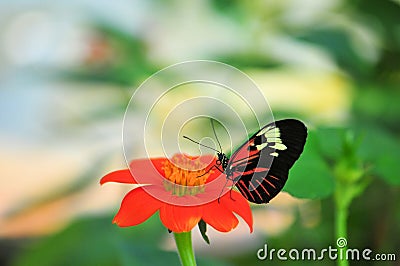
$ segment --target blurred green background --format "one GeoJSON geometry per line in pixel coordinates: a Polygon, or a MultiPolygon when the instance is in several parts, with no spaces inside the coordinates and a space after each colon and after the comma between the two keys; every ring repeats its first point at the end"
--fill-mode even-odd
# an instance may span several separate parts
{"type": "MultiPolygon", "coordinates": [[[[400,265],[400,176],[400,122],[400,2],[396,0],[330,0],[326,1],[274,0],[237,1],[215,0],[176,1],[172,0],[70,1],[18,1],[0,1],[0,222],[0,265],[175,265],[179,263],[171,236],[155,216],[145,223],[134,228],[119,228],[110,222],[129,186],[111,185],[100,187],[97,182],[104,173],[125,167],[121,146],[122,117],[132,93],[151,74],[171,64],[194,59],[210,59],[230,64],[248,74],[259,86],[269,102],[276,118],[295,117],[304,120],[311,131],[304,154],[292,171],[284,192],[265,207],[254,207],[255,231],[251,236],[243,223],[227,235],[210,230],[211,247],[204,243],[195,229],[194,244],[199,265],[318,265],[321,261],[258,261],[256,253],[266,242],[270,248],[325,248],[336,244],[335,225],[339,206],[346,205],[349,247],[370,248],[375,252],[396,253],[397,262],[369,262],[368,265],[400,265]]],[[[365,265],[364,261],[352,261],[350,265],[365,265]]],[[[334,261],[324,260],[325,265],[336,265],[334,261]]],[[[137,109],[138,117],[144,115],[137,109]]]]}

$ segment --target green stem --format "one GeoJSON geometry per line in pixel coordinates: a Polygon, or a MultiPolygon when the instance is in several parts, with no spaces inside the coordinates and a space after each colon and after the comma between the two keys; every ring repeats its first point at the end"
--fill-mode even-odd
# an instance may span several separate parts
{"type": "Polygon", "coordinates": [[[337,161],[334,168],[334,172],[336,183],[334,198],[335,198],[335,231],[338,253],[337,266],[348,266],[349,262],[347,259],[347,249],[348,251],[347,242],[348,238],[347,233],[347,221],[349,212],[349,208],[354,198],[361,194],[369,184],[370,179],[365,177],[366,170],[362,162],[358,157],[358,150],[360,142],[360,138],[356,139],[353,132],[347,131],[342,144],[343,156],[341,156],[339,161],[337,161]]]}
{"type": "MultiPolygon", "coordinates": [[[[348,206],[344,206],[337,201],[336,202],[336,208],[335,225],[336,239],[344,238],[347,242],[348,237],[347,236],[347,224],[348,210],[348,206]]],[[[349,264],[348,259],[347,261],[346,256],[347,246],[341,247],[343,248],[338,247],[339,253],[340,254],[344,254],[343,255],[342,259],[339,254],[337,262],[338,262],[338,266],[348,266],[349,264]]]]}
{"type": "Polygon", "coordinates": [[[336,217],[335,221],[336,233],[337,238],[341,238],[340,237],[348,239],[347,238],[347,219],[348,213],[347,209],[342,209],[338,208],[336,212],[336,217]]]}
{"type": "Polygon", "coordinates": [[[181,263],[184,266],[196,266],[196,263],[192,246],[191,233],[192,232],[184,232],[182,233],[174,233],[175,240],[177,248],[181,263]]]}

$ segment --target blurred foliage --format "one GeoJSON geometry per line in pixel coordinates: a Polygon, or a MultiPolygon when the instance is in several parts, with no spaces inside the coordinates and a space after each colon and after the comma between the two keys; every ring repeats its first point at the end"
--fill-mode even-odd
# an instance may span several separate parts
{"type": "Polygon", "coordinates": [[[307,144],[303,153],[299,160],[290,171],[290,176],[283,190],[296,197],[303,198],[324,198],[331,195],[333,193],[334,179],[332,174],[328,166],[327,162],[324,161],[320,154],[316,152],[319,148],[318,137],[318,131],[310,131],[307,140],[307,144]]]}
{"type": "Polygon", "coordinates": [[[369,1],[355,0],[343,2],[345,3],[344,10],[347,10],[351,18],[359,19],[365,26],[375,31],[379,36],[381,44],[381,55],[378,61],[374,66],[374,71],[368,77],[368,81],[379,81],[384,82],[388,80],[394,83],[400,82],[400,67],[398,63],[400,60],[400,36],[398,28],[400,15],[400,7],[399,2],[387,0],[384,1],[376,0],[369,1]]]}
{"type": "MultiPolygon", "coordinates": [[[[257,40],[263,35],[268,35],[271,28],[285,35],[290,39],[302,41],[326,51],[335,61],[338,67],[354,78],[356,82],[366,83],[387,82],[394,84],[400,83],[400,67],[398,63],[400,59],[400,36],[398,28],[400,15],[400,5],[394,1],[388,0],[383,0],[364,1],[360,0],[344,1],[327,12],[326,16],[322,15],[313,23],[300,26],[297,24],[288,22],[283,19],[288,4],[285,0],[280,3],[272,1],[267,5],[261,1],[246,2],[238,1],[212,0],[213,6],[222,14],[243,25],[256,26],[251,35],[257,40]],[[363,41],[354,39],[354,29],[363,29],[375,38],[373,46],[378,50],[378,60],[367,59],[363,56],[371,51],[362,51],[357,43],[363,41]]],[[[270,65],[274,60],[274,55],[265,56],[266,51],[258,50],[259,46],[255,45],[255,51],[258,51],[258,56],[249,56],[257,60],[247,60],[245,56],[231,57],[226,58],[229,63],[237,63],[247,65],[253,63],[253,66],[270,65]]],[[[250,55],[255,53],[253,49],[250,55]]]]}
{"type": "Polygon", "coordinates": [[[367,86],[366,87],[355,91],[354,95],[353,108],[354,118],[355,122],[362,123],[365,125],[369,125],[370,128],[379,128],[382,130],[386,130],[399,137],[400,132],[400,125],[399,121],[400,115],[400,107],[399,103],[400,95],[400,90],[399,85],[395,86],[380,86],[378,85],[373,87],[367,86]]]}
{"type": "Polygon", "coordinates": [[[311,43],[311,44],[322,47],[322,49],[327,50],[330,55],[335,59],[337,65],[353,77],[359,79],[370,75],[372,66],[367,63],[357,52],[353,46],[350,34],[345,32],[341,28],[327,27],[320,27],[314,28],[298,36],[299,40],[311,43]]]}
{"type": "MultiPolygon", "coordinates": [[[[120,228],[111,224],[112,217],[109,216],[105,217],[95,217],[82,219],[74,222],[64,230],[47,238],[35,241],[25,248],[25,252],[16,258],[10,265],[19,266],[33,265],[52,266],[57,265],[61,266],[78,265],[96,266],[105,265],[131,265],[179,265],[179,259],[175,252],[170,252],[162,251],[158,246],[162,237],[168,234],[167,230],[161,226],[158,217],[154,216],[142,224],[135,227],[125,228],[120,228]]],[[[213,260],[200,258],[197,265],[210,265],[223,266],[228,264],[213,260]]]]}
{"type": "MultiPolygon", "coordinates": [[[[157,233],[162,233],[156,228],[150,232],[138,227],[123,233],[116,227],[110,225],[111,217],[100,219],[89,219],[75,222],[63,231],[48,238],[40,241],[30,247],[25,254],[17,259],[14,265],[141,265],[147,260],[153,258],[157,260],[157,257],[152,256],[147,257],[149,244],[147,240],[156,237],[157,233]],[[136,239],[143,239],[139,244],[131,240],[133,231],[136,239]],[[145,236],[142,232],[146,232],[145,236]]],[[[163,254],[162,259],[175,263],[179,263],[172,254],[163,254]]],[[[144,226],[149,226],[149,222],[144,226]]]]}
{"type": "Polygon", "coordinates": [[[98,166],[104,164],[110,160],[110,154],[106,154],[100,156],[94,160],[92,165],[87,168],[81,175],[77,176],[75,180],[71,182],[67,185],[60,188],[56,189],[51,193],[43,195],[32,200],[27,203],[10,210],[7,214],[7,218],[12,218],[34,210],[42,206],[45,206],[50,203],[59,201],[69,196],[76,195],[80,193],[85,190],[88,186],[92,185],[94,180],[97,184],[98,176],[102,175],[104,171],[103,167],[98,166]]]}
{"type": "Polygon", "coordinates": [[[143,81],[159,69],[149,62],[147,55],[146,46],[142,40],[134,35],[102,22],[98,22],[89,27],[93,30],[92,36],[89,36],[88,51],[81,65],[73,69],[66,69],[61,72],[65,79],[87,82],[104,82],[119,85],[121,89],[128,89],[131,94],[132,87],[137,87],[143,81]]]}
{"type": "Polygon", "coordinates": [[[400,164],[397,163],[397,159],[400,158],[400,142],[395,137],[390,135],[387,131],[372,126],[365,128],[359,127],[351,129],[339,128],[320,128],[314,131],[310,131],[304,153],[292,169],[285,190],[296,197],[305,198],[322,198],[333,194],[334,181],[333,174],[345,175],[346,179],[350,180],[352,175],[347,166],[342,164],[353,164],[349,167],[355,167],[354,172],[361,168],[375,176],[383,179],[390,184],[396,185],[400,185],[400,179],[398,175],[400,172],[400,164]],[[354,147],[347,147],[344,143],[346,138],[349,133],[354,140],[352,140],[354,147]],[[338,171],[344,171],[344,173],[338,173],[338,171]]]}

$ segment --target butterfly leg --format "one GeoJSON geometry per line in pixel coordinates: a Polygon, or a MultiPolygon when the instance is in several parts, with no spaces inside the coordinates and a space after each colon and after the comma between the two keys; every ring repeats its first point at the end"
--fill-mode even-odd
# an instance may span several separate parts
{"type": "Polygon", "coordinates": [[[235,201],[235,199],[233,199],[232,195],[232,191],[234,187],[234,185],[240,178],[240,176],[235,178],[231,177],[228,177],[227,175],[227,180],[231,180],[232,181],[232,185],[230,191],[230,196],[231,200],[235,201]]]}
{"type": "MultiPolygon", "coordinates": [[[[226,179],[225,185],[224,186],[219,195],[218,199],[218,203],[220,203],[220,198],[222,194],[224,189],[229,181],[229,180],[233,181],[235,180],[227,176],[226,179]]],[[[231,200],[235,201],[235,199],[233,199],[232,194],[233,185],[230,189],[230,192],[229,190],[231,200]]]]}
{"type": "Polygon", "coordinates": [[[197,178],[201,177],[207,174],[214,168],[216,168],[219,172],[223,173],[225,172],[216,165],[214,165],[208,169],[209,170],[204,173],[204,174],[197,176],[197,178]]]}
{"type": "Polygon", "coordinates": [[[230,190],[230,196],[231,200],[236,201],[232,196],[233,185],[230,190]]]}

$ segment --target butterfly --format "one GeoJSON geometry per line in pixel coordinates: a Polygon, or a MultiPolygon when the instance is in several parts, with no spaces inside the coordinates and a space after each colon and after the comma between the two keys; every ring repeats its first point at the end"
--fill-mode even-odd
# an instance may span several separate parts
{"type": "Polygon", "coordinates": [[[185,136],[184,137],[198,144],[212,149],[217,152],[217,158],[216,163],[213,167],[226,175],[227,181],[231,180],[242,195],[249,201],[258,204],[268,203],[273,198],[282,190],[288,178],[290,169],[297,160],[303,151],[307,136],[307,128],[301,121],[293,119],[284,119],[268,124],[255,133],[234,152],[230,158],[223,152],[215,131],[214,125],[211,119],[211,124],[217,141],[220,147],[219,151],[204,145],[185,136]]]}

